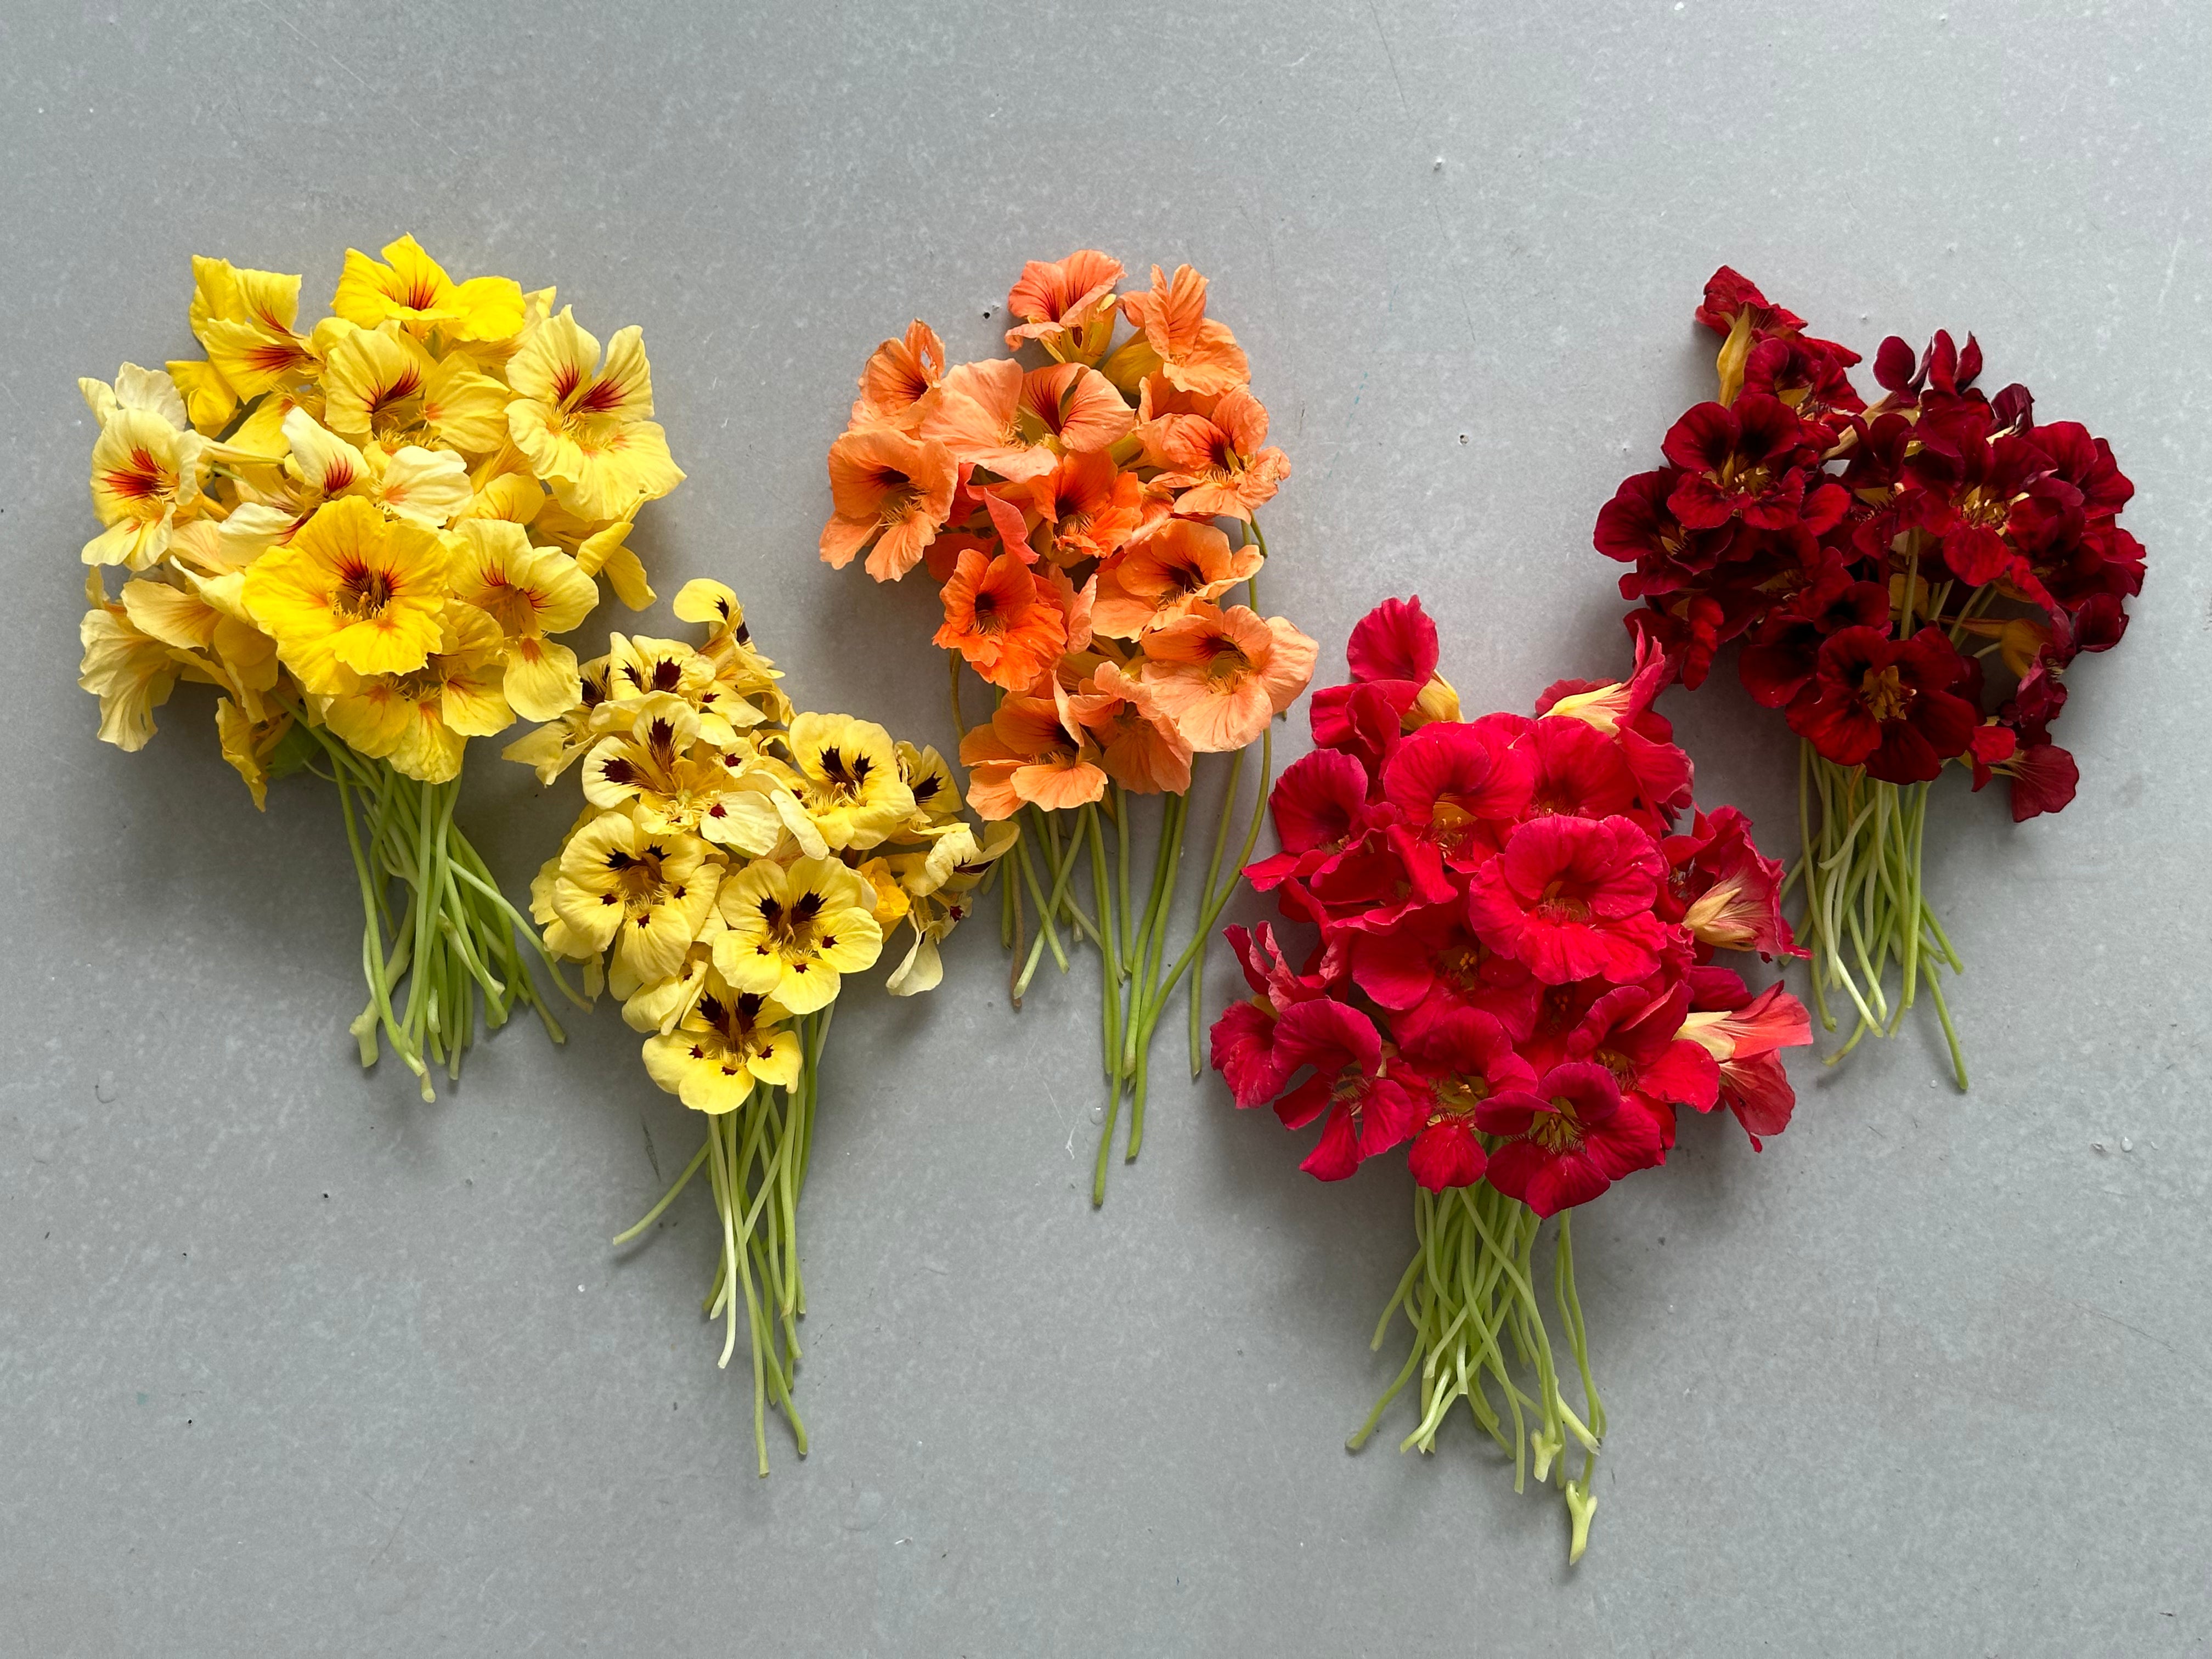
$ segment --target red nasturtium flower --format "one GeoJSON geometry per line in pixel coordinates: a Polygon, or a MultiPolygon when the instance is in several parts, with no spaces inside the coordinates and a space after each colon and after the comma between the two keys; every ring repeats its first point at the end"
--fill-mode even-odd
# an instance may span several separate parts
{"type": "Polygon", "coordinates": [[[1740,1030],[1753,996],[1730,970],[1703,965],[1721,947],[1790,954],[1790,932],[1778,914],[1780,867],[1757,853],[1740,811],[1698,812],[1686,833],[1670,833],[1686,804],[1687,764],[1650,704],[1668,678],[1664,658],[1647,651],[1627,682],[1561,681],[1547,690],[1538,718],[1424,719],[1418,707],[1436,678],[1437,635],[1417,602],[1388,602],[1355,629],[1348,654],[1356,680],[1313,701],[1316,750],[1285,769],[1271,803],[1282,851],[1250,866],[1252,883],[1321,934],[1310,962],[1294,973],[1269,933],[1267,959],[1232,930],[1254,996],[1225,1012],[1214,1029],[1214,1057],[1240,1107],[1275,1100],[1306,1065],[1315,1068],[1279,1109],[1292,1127],[1310,1121],[1331,1100],[1345,1103],[1316,1164],[1333,1177],[1407,1133],[1416,1179],[1436,1191],[1484,1178],[1546,1214],[1664,1156],[1680,1107],[1703,1113],[1729,1103],[1755,1134],[1775,1124],[1773,1048],[1793,1039],[1766,1012],[1797,1007],[1784,993],[1756,1005],[1757,1037],[1740,1030]]]}
{"type": "Polygon", "coordinates": [[[1873,627],[1850,627],[1829,635],[1820,647],[1811,684],[1788,705],[1789,724],[1828,757],[1843,763],[1863,765],[1870,776],[1899,785],[1934,779],[1945,762],[1966,752],[1978,722],[1975,706],[1951,689],[1967,678],[1967,664],[1941,629],[1931,626],[1901,641],[1873,627]]]}

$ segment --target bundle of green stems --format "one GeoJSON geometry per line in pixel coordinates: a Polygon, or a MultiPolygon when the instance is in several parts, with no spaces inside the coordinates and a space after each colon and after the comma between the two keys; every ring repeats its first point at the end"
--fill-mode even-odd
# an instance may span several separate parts
{"type": "Polygon", "coordinates": [[[640,1237],[660,1218],[702,1165],[708,1168],[717,1212],[719,1256],[714,1277],[702,1305],[708,1320],[725,1319],[727,1331],[718,1364],[726,1369],[734,1353],[741,1298],[750,1340],[753,1393],[753,1426],[759,1476],[769,1474],[765,1413],[771,1401],[786,1415],[801,1457],[808,1452],[808,1434],[793,1397],[800,1352],[797,1322],[806,1312],[796,1224],[818,1102],[818,1069],[835,1005],[794,1020],[801,1048],[800,1074],[789,1089],[757,1085],[735,1110],[707,1116],[703,1143],[678,1178],[641,1220],[612,1241],[620,1247],[640,1237]]]}
{"type": "Polygon", "coordinates": [[[1067,935],[1095,947],[1101,967],[1102,1066],[1109,1094],[1094,1167],[1092,1203],[1103,1206],[1113,1144],[1125,1098],[1130,1111],[1124,1161],[1134,1161],[1142,1147],[1153,1035],[1177,987],[1188,974],[1188,1058],[1194,1079],[1202,1072],[1206,956],[1213,930],[1251,855],[1264,817],[1272,775],[1272,727],[1261,737],[1261,777],[1244,836],[1233,863],[1224,864],[1244,766],[1245,750],[1231,756],[1193,933],[1178,953],[1169,957],[1196,775],[1188,792],[1161,796],[1153,866],[1139,911],[1132,876],[1131,846],[1137,796],[1115,783],[1100,801],[1057,812],[1027,807],[1002,890],[1001,939],[1012,954],[1012,996],[1018,1007],[1046,951],[1063,973],[1071,966],[1067,935]],[[1073,889],[1078,865],[1087,865],[1091,904],[1086,909],[1073,889]]]}
{"type": "Polygon", "coordinates": [[[453,820],[461,781],[431,784],[404,775],[386,761],[363,758],[343,742],[295,714],[295,730],[308,731],[319,747],[321,765],[310,757],[301,764],[337,787],[365,917],[361,959],[369,1001],[350,1026],[365,1068],[378,1059],[381,1037],[416,1078],[423,1101],[436,1099],[428,1066],[439,1063],[458,1081],[465,1052],[475,1039],[478,999],[487,1030],[501,1026],[518,1006],[534,1012],[555,1042],[566,1040],[532,978],[539,966],[573,1003],[588,1006],[561,974],[530,921],[505,898],[484,861],[453,820]],[[392,903],[395,883],[404,891],[400,905],[392,903]]]}
{"type": "MultiPolygon", "coordinates": [[[[1966,1091],[1969,1073],[1938,975],[1939,968],[1962,974],[1963,963],[1927,897],[1923,874],[1929,782],[1899,784],[1869,777],[1863,766],[1841,764],[1821,756],[1809,740],[1801,740],[1799,784],[1802,852],[1782,890],[1802,882],[1804,907],[1796,937],[1809,953],[1814,1009],[1828,1032],[1839,1029],[1832,993],[1856,1018],[1851,1036],[1826,1062],[1838,1063],[1868,1035],[1895,1036],[1924,981],[1943,1030],[1958,1089],[1966,1091]],[[1899,972],[1894,1003],[1883,985],[1893,960],[1899,972]]],[[[1989,604],[1995,587],[1974,589],[1951,617],[1942,613],[1953,586],[1946,582],[1929,592],[1917,623],[1948,626],[1954,645],[1965,646],[1969,625],[1989,604]]],[[[1922,592],[1916,554],[1898,588],[1904,598],[1896,624],[1897,638],[1910,638],[1917,623],[1911,598],[1922,592]]]]}
{"type": "Polygon", "coordinates": [[[1514,1462],[1516,1492],[1522,1492],[1530,1474],[1540,1486],[1552,1480],[1563,1492],[1571,1522],[1570,1564],[1581,1559],[1595,1505],[1590,1485],[1607,1420],[1589,1370],[1586,1331],[1576,1286],[1569,1212],[1556,1217],[1553,1272],[1553,1300],[1575,1363],[1587,1412],[1580,1415],[1567,1404],[1536,1284],[1536,1240],[1545,1224],[1527,1205],[1480,1182],[1437,1193],[1415,1188],[1416,1251],[1378,1323],[1371,1346],[1380,1351],[1394,1316],[1402,1311],[1414,1333],[1407,1361],[1346,1446],[1357,1452],[1392,1403],[1419,1375],[1419,1420],[1399,1447],[1433,1454],[1437,1434],[1455,1401],[1464,1398],[1475,1421],[1514,1462]],[[1583,1449],[1579,1475],[1569,1478],[1569,1438],[1583,1449]]]}

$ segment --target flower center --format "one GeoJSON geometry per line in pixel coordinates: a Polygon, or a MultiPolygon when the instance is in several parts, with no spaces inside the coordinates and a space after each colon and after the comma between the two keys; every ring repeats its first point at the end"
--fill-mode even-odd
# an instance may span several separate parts
{"type": "Polygon", "coordinates": [[[369,620],[379,617],[392,600],[395,588],[388,572],[365,567],[355,567],[346,571],[332,597],[333,609],[355,620],[369,620]]]}
{"type": "Polygon", "coordinates": [[[1863,678],[1859,693],[1869,713],[1877,720],[1888,721],[1903,718],[1916,696],[1913,689],[1904,684],[1894,665],[1877,670],[1869,670],[1863,678]]]}
{"type": "Polygon", "coordinates": [[[1431,1125],[1469,1116],[1479,1104],[1489,1096],[1491,1090],[1486,1078],[1454,1074],[1438,1082],[1432,1091],[1434,1108],[1428,1121],[1431,1125]]]}
{"type": "Polygon", "coordinates": [[[1573,1115],[1573,1102],[1565,1097],[1557,1097],[1551,1101],[1555,1111],[1534,1115],[1528,1133],[1530,1139],[1547,1152],[1556,1154],[1574,1151],[1581,1145],[1583,1138],[1581,1127],[1573,1115]]]}

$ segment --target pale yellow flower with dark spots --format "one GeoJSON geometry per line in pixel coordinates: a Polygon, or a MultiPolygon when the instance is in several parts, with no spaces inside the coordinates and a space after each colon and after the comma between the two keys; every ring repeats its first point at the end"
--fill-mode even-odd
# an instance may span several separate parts
{"type": "Polygon", "coordinates": [[[554,909],[589,953],[613,948],[616,970],[635,987],[675,975],[716,899],[724,869],[707,843],[695,836],[647,831],[629,811],[602,812],[572,835],[564,847],[551,896],[554,909]]]}
{"type": "Polygon", "coordinates": [[[874,848],[902,828],[916,811],[913,793],[902,778],[896,745],[883,726],[843,714],[797,714],[788,729],[787,747],[803,782],[802,800],[828,845],[834,850],[874,848]]]}
{"type": "Polygon", "coordinates": [[[771,997],[737,990],[710,969],[702,993],[672,1031],[649,1036],[643,1046],[645,1066],[656,1084],[694,1109],[716,1115],[737,1109],[758,1085],[788,1089],[797,1083],[802,1063],[799,1036],[782,1024],[791,1014],[771,997]]]}
{"type": "Polygon", "coordinates": [[[773,997],[796,1015],[813,1012],[837,997],[843,974],[863,970],[874,963],[881,951],[882,933],[873,915],[872,896],[856,872],[834,858],[802,858],[787,866],[763,857],[725,880],[718,902],[728,929],[715,942],[714,964],[733,988],[773,997]]]}

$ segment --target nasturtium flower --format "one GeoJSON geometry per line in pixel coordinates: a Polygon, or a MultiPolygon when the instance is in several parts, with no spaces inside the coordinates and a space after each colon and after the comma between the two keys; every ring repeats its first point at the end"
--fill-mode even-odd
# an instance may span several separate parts
{"type": "Polygon", "coordinates": [[[419,334],[434,329],[456,340],[498,342],[520,331],[525,321],[525,296],[518,283],[501,276],[479,276],[457,284],[409,234],[382,248],[383,264],[356,250],[349,249],[332,304],[338,316],[368,331],[393,321],[419,334]]]}
{"type": "Polygon", "coordinates": [[[885,426],[848,432],[831,444],[828,461],[834,512],[819,536],[819,556],[834,568],[842,568],[866,550],[866,568],[878,581],[896,580],[921,562],[951,504],[958,469],[951,451],[943,443],[885,426]]]}
{"type": "Polygon", "coordinates": [[[944,376],[945,363],[944,343],[933,329],[918,319],[911,324],[902,339],[886,339],[872,354],[857,382],[860,394],[851,407],[850,430],[889,425],[908,432],[918,427],[931,405],[933,392],[944,376]]]}
{"type": "Polygon", "coordinates": [[[325,422],[334,431],[360,444],[374,441],[393,449],[407,444],[486,455],[496,450],[507,436],[509,392],[460,353],[434,360],[421,343],[392,323],[379,328],[349,330],[330,348],[325,377],[325,422]]]}
{"type": "Polygon", "coordinates": [[[1106,373],[1116,384],[1133,387],[1142,377],[1158,372],[1177,390],[1197,394],[1222,394],[1249,382],[1249,362],[1229,328],[1206,315],[1207,280],[1189,265],[1179,265],[1171,279],[1156,264],[1152,269],[1152,289],[1121,296],[1122,313],[1141,333],[1107,363],[1106,373]]]}
{"type": "Polygon", "coordinates": [[[267,550],[246,570],[242,601],[256,623],[276,641],[279,657],[311,695],[331,696],[349,691],[357,675],[405,673],[422,666],[441,638],[448,556],[440,535],[405,521],[388,520],[367,501],[349,497],[325,504],[284,546],[267,550]]]}
{"type": "Polygon", "coordinates": [[[1282,617],[1262,618],[1242,605],[1224,611],[1210,600],[1194,601],[1184,616],[1147,635],[1141,678],[1193,750],[1203,753],[1237,750],[1257,738],[1274,715],[1284,712],[1309,681],[1317,653],[1316,643],[1282,617]]]}
{"type": "Polygon", "coordinates": [[[706,842],[693,835],[648,831],[628,811],[604,811],[571,836],[562,850],[551,897],[554,910],[590,954],[613,948],[616,972],[639,986],[666,978],[678,970],[708,911],[714,907],[723,871],[706,842]]]}
{"type": "Polygon", "coordinates": [[[152,711],[168,700],[183,666],[173,649],[137,628],[123,605],[103,601],[87,611],[80,625],[80,638],[83,651],[78,684],[100,700],[100,738],[130,752],[143,748],[155,731],[152,711]]]}
{"type": "Polygon", "coordinates": [[[610,339],[603,362],[599,341],[575,323],[571,307],[532,327],[506,368],[515,396],[506,410],[507,434],[566,507],[603,520],[624,517],[641,501],[664,496],[685,477],[670,455],[663,430],[654,421],[650,372],[637,326],[621,329],[610,339]]]}
{"type": "Polygon", "coordinates": [[[787,866],[763,857],[732,875],[723,884],[718,904],[728,930],[715,940],[715,967],[733,987],[771,996],[794,1014],[811,1013],[836,998],[843,975],[872,966],[881,950],[882,936],[867,887],[854,871],[834,858],[802,858],[787,866]]]}
{"type": "Polygon", "coordinates": [[[873,848],[907,824],[915,811],[915,796],[902,775],[896,744],[883,726],[842,714],[799,714],[790,725],[787,744],[803,784],[805,805],[828,845],[835,850],[873,848]]]}
{"type": "Polygon", "coordinates": [[[644,1045],[645,1066],[655,1083],[692,1109],[714,1115],[732,1111],[747,1099],[756,1085],[788,1088],[797,1082],[802,1061],[798,1036],[783,1024],[790,1012],[769,996],[735,990],[710,969],[698,999],[672,1030],[648,1037],[644,1045]]]}
{"type": "Polygon", "coordinates": [[[1011,692],[1027,689],[1059,658],[1068,645],[1066,616],[1048,589],[1016,553],[1006,552],[991,558],[973,548],[960,552],[956,568],[941,592],[945,618],[934,638],[938,645],[958,652],[980,677],[1011,692]]]}
{"type": "Polygon", "coordinates": [[[1114,291],[1124,271],[1120,262],[1099,251],[1079,250],[1060,261],[1028,261],[1008,294],[1008,309],[1024,321],[1006,332],[1006,343],[1011,350],[1035,340],[1056,359],[1094,359],[1102,352],[1115,314],[1114,291]]]}
{"type": "Polygon", "coordinates": [[[523,526],[499,520],[471,520],[454,526],[455,549],[448,580],[454,597],[489,615],[505,638],[506,693],[516,713],[526,720],[550,720],[577,701],[581,690],[574,650],[545,636],[566,633],[580,625],[599,600],[598,588],[571,557],[553,549],[532,546],[523,526]]]}
{"type": "Polygon", "coordinates": [[[1127,640],[1184,617],[1197,602],[1216,600],[1256,573],[1262,561],[1255,548],[1231,549],[1225,534],[1211,524],[1176,518],[1130,544],[1102,574],[1091,616],[1095,632],[1127,640]]]}
{"type": "Polygon", "coordinates": [[[88,565],[123,564],[136,571],[148,568],[165,554],[179,510],[191,507],[198,497],[205,441],[196,432],[182,428],[155,407],[118,407],[103,425],[92,453],[90,486],[94,508],[106,529],[84,544],[82,559],[88,565]]]}
{"type": "Polygon", "coordinates": [[[506,645],[495,623],[480,611],[450,601],[441,619],[441,643],[420,666],[403,673],[364,676],[352,691],[331,697],[323,714],[328,726],[357,752],[373,758],[388,758],[398,770],[427,783],[444,783],[459,775],[467,738],[495,735],[513,723],[514,713],[503,692],[501,664],[506,645]]]}

